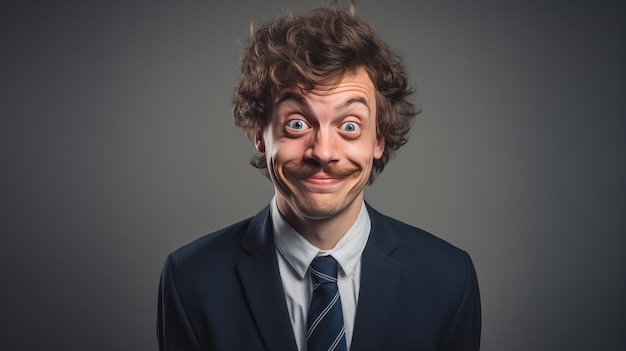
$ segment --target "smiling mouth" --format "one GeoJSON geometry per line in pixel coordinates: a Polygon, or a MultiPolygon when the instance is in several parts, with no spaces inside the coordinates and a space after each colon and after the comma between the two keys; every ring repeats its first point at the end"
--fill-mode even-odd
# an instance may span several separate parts
{"type": "Polygon", "coordinates": [[[311,183],[317,185],[333,185],[341,181],[344,178],[328,176],[317,175],[313,175],[315,176],[308,177],[304,179],[306,182],[311,183]]]}

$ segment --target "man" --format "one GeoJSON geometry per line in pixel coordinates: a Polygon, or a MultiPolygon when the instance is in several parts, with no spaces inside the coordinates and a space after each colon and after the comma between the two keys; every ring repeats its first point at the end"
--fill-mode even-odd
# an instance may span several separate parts
{"type": "Polygon", "coordinates": [[[242,77],[233,102],[234,122],[243,129],[259,151],[251,163],[266,172],[275,187],[275,195],[269,206],[253,217],[203,237],[173,252],[164,263],[159,294],[158,337],[160,350],[479,350],[481,322],[480,303],[476,275],[468,254],[423,231],[380,214],[364,202],[364,189],[384,167],[395,150],[405,143],[412,119],[418,112],[407,99],[412,92],[407,86],[407,76],[399,59],[357,14],[352,3],[349,12],[334,6],[313,10],[303,17],[281,16],[257,30],[243,54],[242,77]]]}

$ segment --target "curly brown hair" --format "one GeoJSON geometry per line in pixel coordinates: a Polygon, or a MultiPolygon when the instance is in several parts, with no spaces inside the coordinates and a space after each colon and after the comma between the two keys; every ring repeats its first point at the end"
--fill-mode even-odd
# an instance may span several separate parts
{"type": "MultiPolygon", "coordinates": [[[[383,169],[396,150],[407,142],[406,135],[410,129],[413,120],[419,111],[407,98],[415,91],[408,87],[408,77],[399,57],[393,53],[385,42],[374,33],[372,26],[357,14],[352,1],[349,10],[345,10],[333,5],[312,10],[304,16],[287,15],[278,17],[264,25],[255,32],[251,25],[251,36],[248,46],[244,47],[241,68],[243,77],[235,91],[232,108],[235,124],[242,129],[251,141],[255,141],[269,122],[274,99],[283,89],[298,86],[310,91],[317,85],[331,85],[339,82],[345,73],[363,66],[376,88],[377,110],[377,134],[384,136],[385,146],[382,158],[374,160],[370,183],[383,169]]],[[[257,154],[252,157],[251,164],[257,168],[267,170],[265,155],[257,154]]]]}

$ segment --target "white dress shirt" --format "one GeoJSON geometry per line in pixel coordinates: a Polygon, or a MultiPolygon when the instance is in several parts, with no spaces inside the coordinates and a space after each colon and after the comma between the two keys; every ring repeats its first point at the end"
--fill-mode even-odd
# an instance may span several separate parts
{"type": "Polygon", "coordinates": [[[271,203],[271,214],[279,268],[290,318],[298,350],[303,351],[307,349],[306,333],[308,312],[312,293],[312,285],[309,267],[314,258],[318,256],[329,255],[336,259],[339,265],[338,274],[338,288],[340,293],[345,329],[346,343],[350,348],[359,293],[361,266],[361,256],[367,242],[371,227],[370,219],[364,203],[355,222],[331,250],[321,250],[310,243],[300,235],[287,223],[278,210],[275,199],[271,203]]]}

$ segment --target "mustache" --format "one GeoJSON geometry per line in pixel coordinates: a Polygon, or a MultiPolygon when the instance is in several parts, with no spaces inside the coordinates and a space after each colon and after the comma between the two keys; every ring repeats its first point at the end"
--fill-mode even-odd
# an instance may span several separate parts
{"type": "Polygon", "coordinates": [[[282,166],[284,173],[299,179],[303,179],[308,178],[322,171],[329,176],[335,178],[346,178],[360,171],[360,167],[354,165],[346,166],[342,166],[335,164],[329,164],[322,166],[316,163],[306,162],[296,164],[288,163],[282,166]]]}

